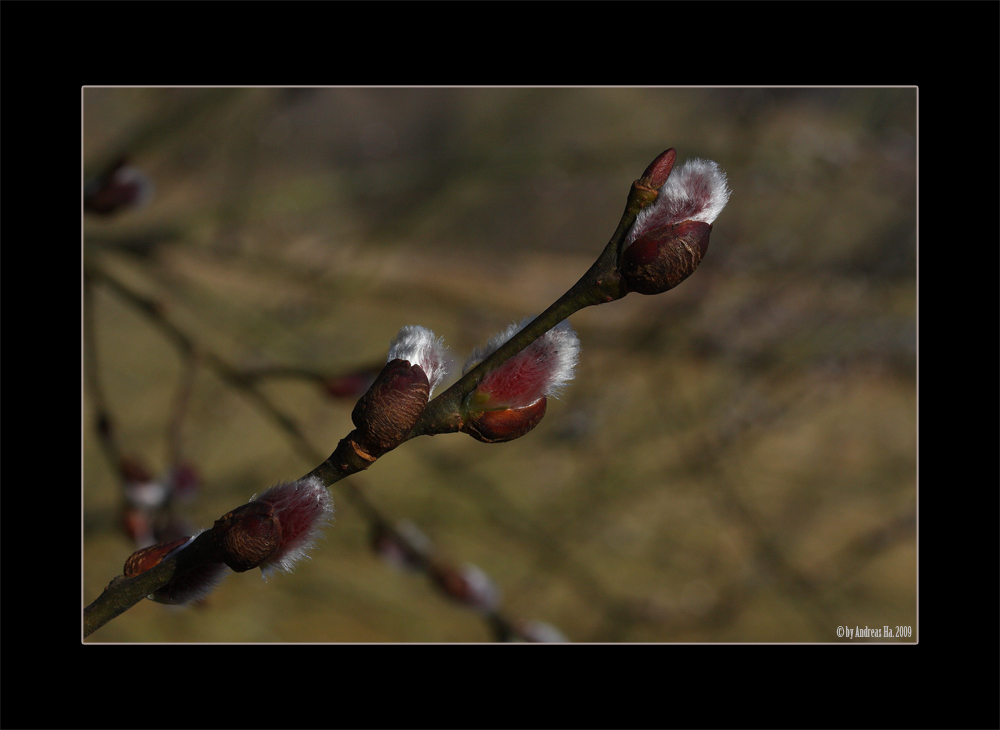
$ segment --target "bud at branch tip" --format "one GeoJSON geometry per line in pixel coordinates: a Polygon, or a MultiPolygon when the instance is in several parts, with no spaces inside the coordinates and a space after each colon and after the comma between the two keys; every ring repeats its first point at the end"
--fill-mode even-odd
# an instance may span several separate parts
{"type": "Polygon", "coordinates": [[[621,245],[619,256],[619,271],[627,290],[651,295],[666,291],[678,285],[694,272],[707,251],[712,225],[727,204],[731,193],[725,174],[714,161],[693,159],[671,173],[673,165],[672,149],[664,153],[651,164],[640,183],[649,178],[649,187],[661,182],[656,199],[640,211],[621,245]]]}

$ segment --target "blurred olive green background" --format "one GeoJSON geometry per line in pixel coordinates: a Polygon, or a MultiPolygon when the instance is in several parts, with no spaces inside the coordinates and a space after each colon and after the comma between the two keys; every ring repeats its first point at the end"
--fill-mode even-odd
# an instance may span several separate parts
{"type": "MultiPolygon", "coordinates": [[[[91,175],[123,153],[154,180],[156,194],[147,207],[108,219],[84,218],[84,250],[92,262],[164,305],[165,314],[201,345],[239,366],[294,365],[331,374],[384,359],[389,341],[403,324],[423,324],[444,337],[458,363],[497,330],[549,305],[589,267],[616,228],[631,183],[657,154],[673,145],[680,163],[694,156],[714,159],[727,173],[734,194],[713,228],[709,252],[697,272],[677,289],[654,297],[637,295],[572,316],[583,350],[577,376],[533,433],[508,444],[484,445],[462,434],[414,439],[354,478],[386,514],[415,523],[452,561],[479,565],[503,590],[503,611],[512,618],[550,622],[574,642],[836,642],[838,627],[912,627],[916,639],[916,89],[87,89],[83,92],[83,172],[91,175]]],[[[444,599],[422,575],[399,571],[370,551],[368,523],[335,486],[336,519],[317,548],[293,575],[231,574],[204,606],[182,611],[145,601],[95,633],[88,641],[295,642],[477,642],[492,638],[481,615],[444,599]]],[[[181,429],[185,457],[199,466],[204,482],[199,498],[183,509],[197,529],[279,480],[297,478],[315,466],[253,401],[201,367],[181,429]]],[[[171,414],[182,374],[180,355],[154,323],[100,286],[92,306],[102,385],[126,452],[142,456],[156,472],[166,468],[171,414]]],[[[92,399],[84,392],[83,603],[94,601],[134,549],[119,527],[120,485],[95,436],[92,399]]],[[[307,380],[273,380],[262,386],[325,458],[350,430],[352,403],[331,400],[307,380]]]]}

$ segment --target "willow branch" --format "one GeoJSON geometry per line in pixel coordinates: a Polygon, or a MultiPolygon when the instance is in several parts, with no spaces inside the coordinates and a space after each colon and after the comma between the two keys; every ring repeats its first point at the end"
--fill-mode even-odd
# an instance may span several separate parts
{"type": "MultiPolygon", "coordinates": [[[[696,268],[707,245],[711,222],[686,220],[651,228],[639,242],[625,239],[641,210],[655,202],[672,166],[676,153],[671,149],[661,154],[632,185],[624,213],[614,234],[592,267],[560,298],[432,401],[426,402],[427,381],[419,367],[415,369],[423,380],[423,404],[388,443],[372,437],[354,416],[357,429],[340,441],[334,453],[300,480],[318,479],[326,488],[371,466],[376,460],[412,437],[459,431],[463,425],[463,404],[484,378],[558,324],[582,308],[614,301],[634,290],[646,294],[659,293],[677,285],[696,268]],[[623,260],[624,250],[630,243],[634,247],[623,260]]],[[[170,554],[153,567],[131,577],[118,576],[84,612],[85,636],[178,577],[198,566],[219,558],[218,546],[213,540],[214,530],[200,534],[188,547],[170,554]]],[[[194,352],[194,343],[180,329],[163,318],[157,303],[137,294],[95,267],[86,267],[87,278],[99,278],[156,319],[184,353],[194,352]]],[[[216,356],[206,352],[205,359],[224,379],[251,394],[300,443],[308,443],[294,422],[272,406],[250,383],[250,379],[216,356]]],[[[417,553],[420,564],[437,580],[447,585],[455,572],[445,563],[429,553],[417,553]]],[[[506,621],[493,611],[498,633],[505,631],[506,621]]],[[[369,511],[373,508],[355,489],[351,495],[369,511]]],[[[382,526],[406,543],[393,526],[382,521],[382,526]]],[[[380,378],[403,360],[392,360],[380,378]]],[[[722,206],[728,196],[721,177],[722,206]]],[[[407,408],[409,401],[396,399],[390,402],[407,408]]],[[[401,372],[410,373],[411,367],[407,362],[401,372]]],[[[393,398],[403,392],[396,387],[393,398]]],[[[377,381],[369,393],[380,387],[377,381]]]]}

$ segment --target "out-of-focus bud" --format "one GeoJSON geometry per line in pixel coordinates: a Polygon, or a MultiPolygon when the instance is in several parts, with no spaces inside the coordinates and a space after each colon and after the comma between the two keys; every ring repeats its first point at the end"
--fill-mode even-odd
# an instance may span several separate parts
{"type": "Polygon", "coordinates": [[[376,525],[372,538],[372,546],[381,558],[391,565],[401,569],[414,570],[420,568],[431,551],[431,541],[416,525],[407,520],[401,520],[395,526],[394,530],[387,529],[381,524],[376,525]]]}
{"type": "MultiPolygon", "coordinates": [[[[149,598],[160,603],[176,605],[188,604],[203,600],[226,575],[228,567],[220,562],[208,562],[173,578],[170,582],[153,593],[149,598]]],[[[123,574],[128,578],[138,575],[156,566],[168,557],[185,548],[192,542],[193,537],[183,537],[176,540],[158,544],[137,551],[128,558],[125,564],[123,574]]]]}
{"type": "Polygon", "coordinates": [[[135,507],[148,510],[155,510],[165,505],[170,495],[169,486],[161,480],[142,482],[129,482],[124,485],[124,495],[129,504],[135,507]]]}
{"type": "Polygon", "coordinates": [[[485,612],[492,612],[498,609],[501,597],[501,592],[487,575],[475,565],[466,564],[459,568],[443,563],[432,565],[431,574],[446,595],[459,602],[485,612]]]}
{"type": "Polygon", "coordinates": [[[123,489],[126,502],[132,507],[148,511],[159,509],[166,504],[170,496],[170,489],[166,480],[153,478],[141,459],[135,457],[125,456],[119,460],[119,473],[123,481],[123,489]]]}
{"type": "Polygon", "coordinates": [[[84,209],[89,212],[105,216],[113,215],[123,209],[143,206],[152,198],[153,186],[148,176],[135,167],[128,165],[126,160],[122,159],[117,162],[105,173],[87,183],[84,190],[84,209]]]}
{"type": "Polygon", "coordinates": [[[147,511],[130,505],[124,505],[121,512],[121,526],[134,544],[141,547],[149,546],[156,542],[152,521],[147,511]]]}
{"type": "Polygon", "coordinates": [[[152,475],[141,458],[133,456],[123,456],[119,459],[118,470],[121,478],[126,484],[131,483],[139,483],[152,481],[152,475]]]}
{"type": "MultiPolygon", "coordinates": [[[[496,443],[512,440],[526,434],[540,422],[546,411],[547,397],[558,395],[573,375],[579,356],[579,340],[569,323],[564,321],[538,338],[524,349],[485,376],[466,401],[466,413],[461,430],[486,443],[496,443]]],[[[491,338],[487,345],[474,351],[465,364],[463,372],[467,372],[494,352],[531,321],[530,317],[491,338]]]]}
{"type": "Polygon", "coordinates": [[[695,270],[707,251],[712,224],[727,204],[730,194],[725,174],[715,162],[697,159],[688,161],[671,175],[673,160],[668,149],[652,164],[640,182],[648,177],[650,189],[659,181],[659,192],[655,201],[640,211],[622,245],[619,268],[628,290],[646,294],[658,294],[677,286],[695,270]],[[662,183],[665,171],[667,179],[662,183]]]}
{"type": "Polygon", "coordinates": [[[322,382],[323,387],[331,397],[339,399],[348,399],[353,402],[368,390],[382,369],[383,365],[379,364],[373,367],[367,367],[353,372],[345,373],[325,378],[322,382]]]}
{"type": "Polygon", "coordinates": [[[534,643],[557,643],[568,642],[567,638],[560,630],[548,623],[539,621],[529,621],[518,624],[515,629],[519,638],[524,641],[534,643]]]}
{"type": "Polygon", "coordinates": [[[356,405],[352,413],[352,420],[357,428],[353,438],[356,445],[372,460],[393,449],[403,442],[423,412],[434,387],[447,375],[448,361],[442,340],[435,337],[431,330],[418,326],[407,326],[402,328],[390,346],[388,362],[369,389],[356,405]]]}
{"type": "Polygon", "coordinates": [[[191,500],[196,496],[201,480],[200,474],[195,466],[185,462],[181,462],[171,469],[166,478],[172,497],[183,501],[191,500]]]}

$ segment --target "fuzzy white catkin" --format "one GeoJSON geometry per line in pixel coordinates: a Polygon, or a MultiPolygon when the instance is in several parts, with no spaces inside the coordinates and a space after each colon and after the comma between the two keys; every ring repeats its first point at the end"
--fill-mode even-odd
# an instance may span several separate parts
{"type": "Polygon", "coordinates": [[[269,488],[254,499],[270,503],[282,528],[282,543],[276,552],[259,566],[265,579],[276,571],[291,573],[298,562],[307,557],[324,528],[333,517],[334,505],[327,488],[319,478],[309,477],[292,482],[283,482],[269,488]]]}
{"type": "Polygon", "coordinates": [[[679,168],[672,171],[666,183],[662,186],[654,203],[641,210],[624,243],[623,250],[646,232],[687,220],[699,221],[712,224],[726,206],[731,195],[726,175],[713,160],[691,159],[679,168]]]}
{"type": "Polygon", "coordinates": [[[412,365],[419,365],[428,379],[430,388],[429,397],[433,394],[435,387],[447,376],[450,365],[450,361],[446,354],[447,350],[442,338],[437,338],[430,329],[417,325],[409,325],[401,328],[390,344],[387,362],[397,359],[404,359],[412,365]]]}
{"type": "MultiPolygon", "coordinates": [[[[579,359],[580,345],[578,337],[568,321],[563,321],[540,337],[489,375],[483,385],[490,384],[490,389],[505,393],[517,393],[525,401],[519,405],[526,405],[542,395],[550,397],[559,395],[569,380],[573,379],[575,368],[579,359]],[[523,387],[517,383],[523,380],[523,387]]],[[[481,362],[532,321],[534,317],[528,317],[493,336],[485,346],[475,348],[464,365],[463,375],[481,362]]]]}
{"type": "MultiPolygon", "coordinates": [[[[205,563],[182,575],[173,579],[169,583],[153,593],[151,597],[154,602],[170,605],[190,605],[204,600],[229,573],[229,568],[223,563],[205,563]]],[[[163,557],[165,559],[188,547],[202,531],[201,530],[180,546],[163,557]]]]}

